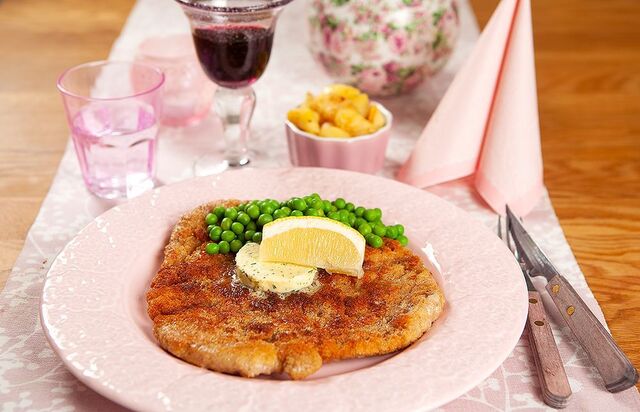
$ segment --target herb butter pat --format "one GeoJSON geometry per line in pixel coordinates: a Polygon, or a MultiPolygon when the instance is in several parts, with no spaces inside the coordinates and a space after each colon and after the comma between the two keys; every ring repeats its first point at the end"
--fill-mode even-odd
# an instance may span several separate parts
{"type": "Polygon", "coordinates": [[[277,263],[261,262],[259,259],[259,251],[260,247],[257,243],[249,242],[244,245],[237,253],[235,258],[238,276],[241,281],[248,286],[257,289],[279,293],[286,293],[303,289],[311,286],[315,279],[317,274],[317,269],[313,267],[284,263],[277,263]]]}

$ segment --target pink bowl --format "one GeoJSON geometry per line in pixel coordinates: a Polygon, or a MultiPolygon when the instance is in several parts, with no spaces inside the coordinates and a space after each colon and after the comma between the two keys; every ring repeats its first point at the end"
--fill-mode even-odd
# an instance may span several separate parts
{"type": "Polygon", "coordinates": [[[385,117],[386,123],[384,127],[372,134],[351,138],[324,138],[302,131],[289,121],[285,121],[288,146],[291,163],[296,166],[311,166],[343,169],[368,173],[374,173],[380,170],[384,164],[386,148],[389,140],[393,117],[391,113],[379,103],[373,102],[385,117]]]}

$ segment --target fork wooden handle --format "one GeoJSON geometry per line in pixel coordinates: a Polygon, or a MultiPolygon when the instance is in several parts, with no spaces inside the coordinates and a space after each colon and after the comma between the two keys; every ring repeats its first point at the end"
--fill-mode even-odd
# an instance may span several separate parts
{"type": "Polygon", "coordinates": [[[561,315],[576,337],[582,347],[588,355],[592,363],[598,370],[604,381],[606,389],[611,392],[618,392],[634,386],[638,380],[638,373],[629,360],[610,335],[569,283],[563,276],[557,275],[549,281],[546,287],[561,315]]]}
{"type": "Polygon", "coordinates": [[[536,291],[529,291],[529,303],[527,324],[528,328],[530,345],[541,386],[543,399],[547,405],[558,409],[566,407],[572,393],[560,355],[554,339],[552,331],[548,322],[540,294],[536,291]]]}

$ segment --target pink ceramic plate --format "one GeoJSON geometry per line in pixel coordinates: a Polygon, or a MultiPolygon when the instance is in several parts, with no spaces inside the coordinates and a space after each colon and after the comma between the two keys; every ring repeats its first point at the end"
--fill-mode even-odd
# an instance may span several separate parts
{"type": "Polygon", "coordinates": [[[75,376],[97,392],[125,406],[140,410],[234,410],[247,409],[265,411],[332,409],[341,410],[425,410],[449,402],[477,385],[499,366],[512,350],[521,334],[527,314],[527,295],[522,275],[516,262],[500,240],[481,224],[456,207],[424,191],[379,177],[336,170],[299,168],[270,170],[242,170],[167,186],[106,212],[82,230],[59,255],[48,273],[43,292],[41,311],[42,324],[52,346],[75,376]],[[146,313],[145,292],[160,263],[163,247],[174,224],[181,214],[204,202],[221,198],[284,198],[316,192],[327,198],[343,197],[362,205],[382,208],[387,222],[405,223],[412,247],[434,271],[447,299],[446,310],[427,335],[407,349],[392,356],[340,362],[327,365],[306,381],[286,381],[274,379],[248,379],[216,373],[190,365],[164,352],[155,342],[146,313]]]}

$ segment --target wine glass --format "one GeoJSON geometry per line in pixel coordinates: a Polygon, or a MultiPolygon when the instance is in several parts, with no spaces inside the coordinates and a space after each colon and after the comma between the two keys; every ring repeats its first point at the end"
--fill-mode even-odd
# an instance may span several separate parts
{"type": "Polygon", "coordinates": [[[175,0],[180,4],[190,23],[193,39],[200,64],[208,77],[219,86],[215,93],[215,111],[222,123],[225,143],[226,147],[224,153],[215,153],[204,155],[194,163],[195,175],[207,175],[221,172],[230,167],[240,167],[248,164],[250,160],[248,145],[250,122],[255,105],[256,97],[251,85],[258,80],[265,70],[269,60],[277,18],[282,8],[293,0],[175,0]]]}

